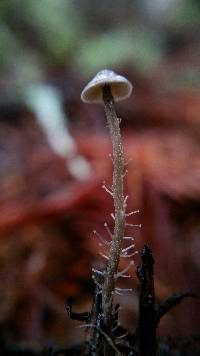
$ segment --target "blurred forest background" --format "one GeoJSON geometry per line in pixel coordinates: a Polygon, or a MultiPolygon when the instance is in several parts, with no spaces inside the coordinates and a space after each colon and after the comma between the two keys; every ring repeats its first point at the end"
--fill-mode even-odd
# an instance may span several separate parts
{"type": "MultiPolygon", "coordinates": [[[[99,69],[108,68],[127,76],[134,86],[133,95],[127,100],[117,105],[117,111],[122,120],[122,132],[127,159],[131,158],[126,181],[130,210],[140,209],[141,213],[131,221],[143,223],[141,231],[133,231],[138,251],[147,242],[151,247],[156,261],[155,270],[156,295],[159,301],[175,292],[199,292],[200,260],[200,74],[199,66],[200,50],[199,34],[200,28],[200,2],[196,0],[76,0],[0,0],[0,244],[0,344],[31,345],[35,347],[76,342],[81,335],[76,323],[68,320],[65,309],[66,298],[73,295],[77,310],[84,311],[90,309],[93,286],[91,278],[91,267],[103,263],[98,256],[99,246],[92,234],[93,229],[103,233],[104,220],[112,226],[112,201],[101,188],[102,181],[111,181],[112,165],[108,157],[111,149],[102,105],[86,105],[81,102],[80,94],[84,86],[99,69]]],[[[159,330],[160,335],[187,335],[197,333],[199,327],[198,302],[186,300],[162,320],[159,330]]],[[[134,330],[137,318],[137,282],[133,268],[133,278],[127,287],[133,287],[135,291],[117,299],[123,307],[121,315],[122,321],[130,330],[134,330]]]]}

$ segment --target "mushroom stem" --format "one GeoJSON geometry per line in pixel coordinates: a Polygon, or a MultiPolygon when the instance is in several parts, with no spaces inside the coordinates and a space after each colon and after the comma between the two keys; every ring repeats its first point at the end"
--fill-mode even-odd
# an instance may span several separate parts
{"type": "Polygon", "coordinates": [[[113,302],[113,296],[115,288],[115,277],[118,272],[119,261],[122,250],[122,246],[125,228],[125,214],[126,204],[124,204],[123,182],[124,174],[124,159],[119,122],[120,121],[116,114],[114,106],[114,101],[110,86],[106,84],[103,87],[103,99],[105,107],[105,111],[110,133],[113,149],[113,177],[112,188],[114,204],[115,214],[114,213],[115,220],[114,231],[110,247],[109,258],[107,264],[103,287],[102,290],[102,303],[105,331],[109,330],[112,319],[113,312],[112,308],[113,302]]]}

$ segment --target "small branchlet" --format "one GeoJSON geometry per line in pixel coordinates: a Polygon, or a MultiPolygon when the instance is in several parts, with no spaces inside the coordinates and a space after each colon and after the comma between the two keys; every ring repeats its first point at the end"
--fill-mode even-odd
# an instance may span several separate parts
{"type": "Polygon", "coordinates": [[[69,318],[74,320],[88,322],[90,320],[91,314],[90,312],[79,313],[73,312],[72,311],[72,298],[68,298],[66,307],[67,313],[69,317],[69,318]]]}
{"type": "Polygon", "coordinates": [[[108,234],[112,241],[113,237],[113,234],[110,229],[107,223],[105,221],[104,226],[108,234]]]}
{"type": "Polygon", "coordinates": [[[197,294],[191,293],[185,292],[187,293],[177,293],[172,295],[168,298],[162,303],[158,305],[157,304],[156,311],[156,327],[160,321],[160,319],[174,307],[180,303],[186,298],[198,298],[197,294]]]}
{"type": "Polygon", "coordinates": [[[134,265],[134,261],[130,261],[126,268],[121,271],[122,272],[118,272],[115,274],[115,278],[116,280],[121,277],[128,277],[124,274],[127,272],[128,272],[128,271],[131,267],[132,266],[134,265]]]}
{"type": "Polygon", "coordinates": [[[103,183],[102,187],[107,193],[113,197],[113,193],[111,189],[110,189],[104,184],[103,183]]]}
{"type": "Polygon", "coordinates": [[[104,245],[102,244],[106,245],[110,245],[110,241],[108,241],[100,234],[95,230],[92,232],[99,238],[100,244],[100,245],[104,245]]]}

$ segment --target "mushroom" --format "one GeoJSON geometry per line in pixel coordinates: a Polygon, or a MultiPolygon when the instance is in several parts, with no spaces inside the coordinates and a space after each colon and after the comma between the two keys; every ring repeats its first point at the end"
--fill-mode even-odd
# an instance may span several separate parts
{"type": "MultiPolygon", "coordinates": [[[[120,130],[120,119],[117,117],[114,106],[114,101],[120,101],[130,96],[132,89],[132,84],[124,77],[110,70],[102,70],[89,82],[82,92],[81,98],[84,102],[91,103],[99,103],[104,102],[105,111],[113,148],[113,155],[112,159],[113,163],[113,178],[111,190],[107,188],[104,183],[103,187],[108,193],[112,195],[114,202],[114,214],[112,214],[114,221],[114,230],[112,233],[107,224],[104,225],[111,239],[110,244],[108,242],[98,234],[97,234],[105,244],[109,246],[108,256],[100,252],[101,255],[106,258],[107,262],[104,272],[98,271],[94,271],[103,275],[103,281],[101,280],[102,285],[101,285],[97,275],[93,278],[98,287],[102,289],[102,310],[104,331],[109,335],[112,328],[113,316],[113,297],[118,288],[115,287],[116,279],[121,276],[122,272],[118,272],[120,257],[132,257],[135,253],[126,254],[127,248],[123,249],[123,244],[125,229],[126,225],[132,225],[130,224],[126,224],[126,216],[131,214],[126,214],[127,198],[124,197],[123,184],[125,165],[124,160],[123,149],[120,130]]],[[[127,271],[134,261],[131,261],[125,270],[127,271]]],[[[127,250],[134,248],[134,245],[130,245],[127,250]]],[[[109,351],[106,355],[110,355],[109,351]]]]}
{"type": "Polygon", "coordinates": [[[81,94],[81,98],[83,102],[90,103],[99,103],[103,101],[103,97],[102,92],[103,94],[103,88],[105,85],[109,85],[111,89],[112,95],[115,101],[120,101],[129,97],[132,91],[132,84],[124,77],[115,73],[114,71],[105,69],[100,71],[96,74],[96,75],[87,85],[84,89],[81,94]]]}

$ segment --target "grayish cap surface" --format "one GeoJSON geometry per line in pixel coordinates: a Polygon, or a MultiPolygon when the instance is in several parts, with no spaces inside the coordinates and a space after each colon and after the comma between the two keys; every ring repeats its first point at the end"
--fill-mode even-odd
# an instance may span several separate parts
{"type": "Polygon", "coordinates": [[[105,69],[100,71],[99,71],[93,79],[88,83],[84,89],[81,94],[81,98],[83,102],[90,103],[99,103],[103,101],[102,92],[102,90],[103,86],[107,84],[110,85],[112,94],[114,99],[114,101],[119,101],[125,99],[130,96],[130,95],[132,91],[132,84],[124,77],[115,73],[114,71],[105,69]]]}

